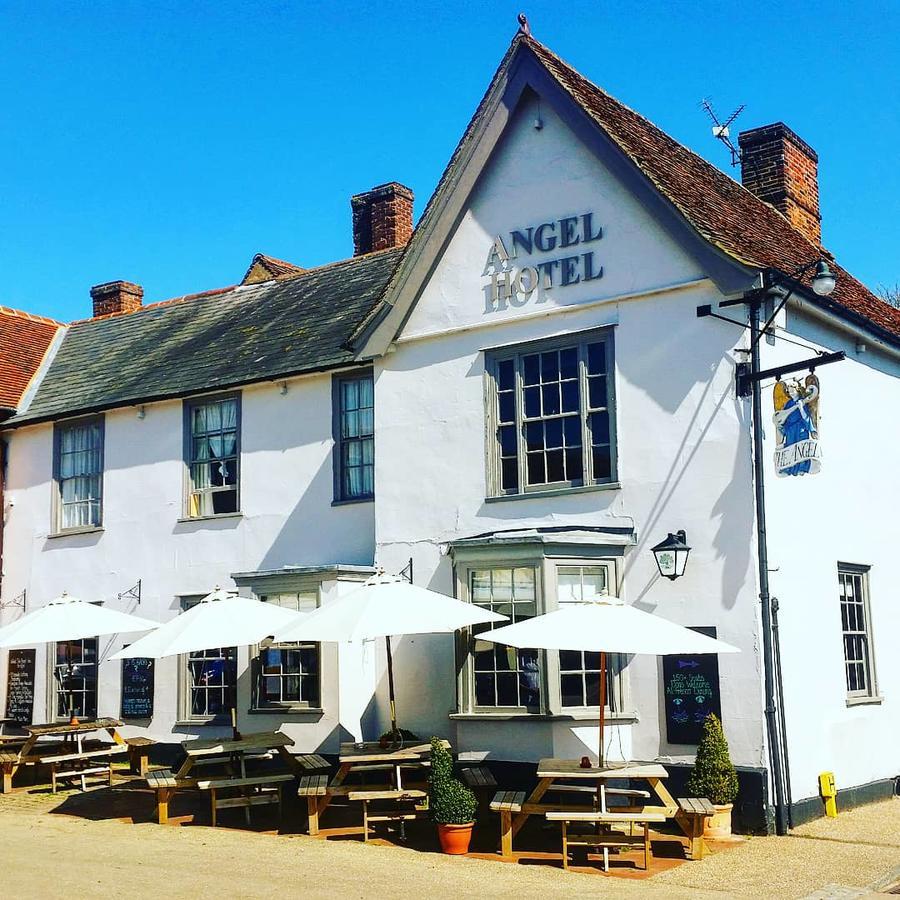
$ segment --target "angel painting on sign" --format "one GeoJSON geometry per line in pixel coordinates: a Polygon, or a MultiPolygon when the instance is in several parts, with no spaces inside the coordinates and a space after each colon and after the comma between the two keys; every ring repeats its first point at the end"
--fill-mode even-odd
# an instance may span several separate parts
{"type": "Polygon", "coordinates": [[[821,456],[818,444],[818,413],[820,390],[818,378],[811,372],[802,384],[799,380],[777,381],[774,387],[774,414],[773,419],[777,429],[777,445],[775,455],[776,468],[778,476],[795,476],[818,472],[821,466],[821,456]]]}

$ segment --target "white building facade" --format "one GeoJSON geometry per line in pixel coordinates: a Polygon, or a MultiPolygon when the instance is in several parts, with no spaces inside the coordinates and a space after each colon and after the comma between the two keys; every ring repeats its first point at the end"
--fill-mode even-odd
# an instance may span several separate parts
{"type": "MultiPolygon", "coordinates": [[[[302,609],[330,602],[380,567],[396,573],[410,565],[415,583],[522,619],[603,591],[685,626],[708,628],[742,652],[718,659],[718,696],[731,755],[741,774],[738,822],[763,829],[771,799],[771,756],[766,729],[750,401],[735,392],[735,374],[748,349],[745,306],[720,307],[752,290],[764,268],[789,271],[825,252],[781,215],[604,94],[531,39],[520,35],[511,48],[404,252],[364,244],[356,261],[240,286],[230,294],[122,314],[71,328],[7,429],[3,600],[25,595],[27,609],[65,591],[164,622],[217,585],[302,609]],[[219,326],[264,332],[267,315],[295,330],[266,356],[246,353],[246,369],[173,384],[160,375],[170,360],[153,358],[152,326],[171,334],[182,355],[219,326]],[[71,373],[79,344],[147,357],[122,384],[74,392],[71,373]],[[683,578],[661,579],[651,547],[680,529],[693,549],[683,578]],[[309,338],[304,303],[348,314],[309,338]],[[768,237],[743,246],[743,213],[768,237]],[[369,302],[346,302],[330,293],[332,282],[349,297],[368,290],[369,302]],[[696,314],[704,305],[737,322],[733,325],[696,314]],[[777,245],[783,259],[764,256],[765,243],[777,245]],[[72,472],[94,482],[65,486],[72,472]],[[199,330],[178,339],[178,325],[199,330]]],[[[796,820],[819,814],[817,774],[833,770],[848,803],[891,793],[898,772],[900,666],[888,649],[899,628],[891,517],[900,489],[881,473],[898,426],[883,412],[900,393],[900,317],[860,312],[858,284],[839,270],[836,300],[825,305],[801,284],[762,343],[762,368],[790,363],[820,351],[847,350],[847,360],[820,369],[821,472],[777,479],[772,465],[776,429],[767,417],[764,448],[770,587],[778,602],[787,770],[796,820]]],[[[594,655],[496,650],[473,635],[400,637],[395,652],[399,723],[422,736],[447,736],[457,751],[499,765],[533,765],[541,756],[579,757],[596,746],[600,680],[594,655]]],[[[170,743],[229,727],[224,711],[235,704],[242,730],[282,729],[302,752],[336,753],[341,739],[377,736],[387,723],[386,679],[379,646],[219,648],[205,655],[156,662],[153,717],[126,723],[137,732],[170,743]]],[[[609,756],[662,761],[683,779],[696,747],[669,741],[662,660],[637,657],[616,659],[609,685],[609,756]]],[[[123,634],[82,648],[97,685],[84,684],[84,713],[121,714],[121,664],[104,661],[130,638],[123,634]]],[[[33,720],[46,721],[61,713],[52,648],[37,647],[33,720]]],[[[765,416],[772,415],[772,380],[762,383],[765,416]]],[[[407,202],[402,188],[388,186],[389,203],[407,202]]]]}

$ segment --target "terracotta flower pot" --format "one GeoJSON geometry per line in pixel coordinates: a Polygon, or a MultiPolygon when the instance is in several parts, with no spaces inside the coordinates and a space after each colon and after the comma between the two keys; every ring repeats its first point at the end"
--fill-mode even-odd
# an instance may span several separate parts
{"type": "Polygon", "coordinates": [[[714,815],[705,819],[703,834],[704,838],[719,839],[728,838],[732,836],[732,814],[733,804],[727,804],[723,805],[713,804],[716,811],[714,815]]]}
{"type": "Polygon", "coordinates": [[[460,824],[438,824],[438,834],[443,852],[447,854],[460,855],[468,852],[474,823],[460,824]]]}

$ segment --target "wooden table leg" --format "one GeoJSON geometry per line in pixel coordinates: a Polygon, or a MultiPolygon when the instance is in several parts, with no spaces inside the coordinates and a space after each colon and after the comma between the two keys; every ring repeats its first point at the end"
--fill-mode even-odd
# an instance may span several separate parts
{"type": "Polygon", "coordinates": [[[169,802],[174,792],[171,788],[157,788],[157,811],[159,824],[168,824],[168,814],[169,802]]]}
{"type": "Polygon", "coordinates": [[[310,835],[317,835],[319,832],[319,797],[311,795],[307,797],[308,815],[308,831],[310,835]]]}
{"type": "Polygon", "coordinates": [[[12,778],[15,771],[15,766],[4,763],[2,765],[2,773],[0,773],[2,777],[2,782],[0,782],[0,793],[10,793],[12,790],[12,778]]]}
{"type": "MultiPolygon", "coordinates": [[[[526,804],[538,803],[551,786],[553,781],[553,778],[542,778],[526,802],[526,804]]],[[[515,837],[524,825],[531,813],[523,812],[516,815],[512,822],[512,837],[515,837]]]]}
{"type": "Polygon", "coordinates": [[[211,802],[211,824],[214,829],[217,823],[217,815],[216,792],[215,788],[210,788],[211,802]]]}
{"type": "Polygon", "coordinates": [[[567,832],[567,823],[564,821],[561,822],[562,830],[562,857],[563,869],[567,871],[569,866],[567,832]]]}
{"type": "Polygon", "coordinates": [[[505,858],[512,858],[512,848],[513,830],[512,813],[507,810],[500,810],[501,837],[501,855],[505,858]]]}

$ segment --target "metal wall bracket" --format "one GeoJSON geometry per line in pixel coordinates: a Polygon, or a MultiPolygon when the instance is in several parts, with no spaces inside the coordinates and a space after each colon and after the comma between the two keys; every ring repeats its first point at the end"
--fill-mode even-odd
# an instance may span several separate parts
{"type": "Polygon", "coordinates": [[[120,600],[125,599],[132,599],[136,601],[139,606],[141,602],[141,595],[142,581],[139,579],[133,587],[123,592],[117,594],[117,598],[120,600]]]}
{"type": "Polygon", "coordinates": [[[0,600],[0,609],[15,608],[20,608],[25,611],[26,605],[26,590],[23,590],[20,594],[10,600],[4,602],[0,600]]]}

